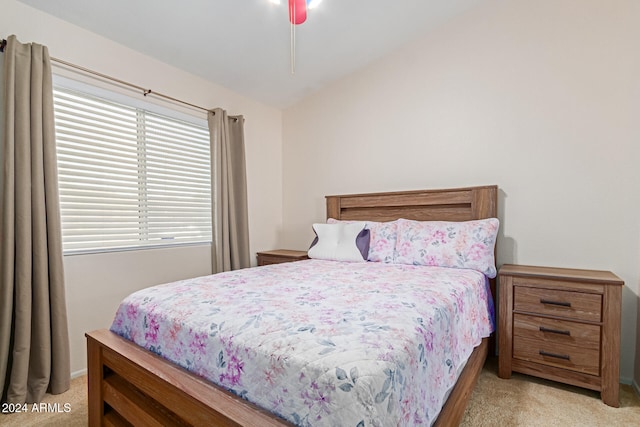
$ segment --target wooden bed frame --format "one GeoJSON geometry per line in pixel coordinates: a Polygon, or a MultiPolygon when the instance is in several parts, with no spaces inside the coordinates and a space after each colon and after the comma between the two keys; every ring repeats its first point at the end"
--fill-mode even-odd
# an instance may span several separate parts
{"type": "MultiPolygon", "coordinates": [[[[88,364],[89,426],[123,426],[134,425],[157,426],[182,426],[195,425],[218,426],[291,426],[288,422],[132,343],[107,330],[100,330],[87,333],[88,364]]],[[[386,221],[401,218],[420,220],[438,220],[461,221],[497,217],[497,186],[466,188],[332,196],[327,196],[327,217],[346,220],[359,219],[386,221]]],[[[459,425],[489,350],[489,339],[485,339],[473,352],[435,423],[439,426],[459,425]]],[[[495,300],[495,281],[492,281],[492,292],[495,300]]]]}

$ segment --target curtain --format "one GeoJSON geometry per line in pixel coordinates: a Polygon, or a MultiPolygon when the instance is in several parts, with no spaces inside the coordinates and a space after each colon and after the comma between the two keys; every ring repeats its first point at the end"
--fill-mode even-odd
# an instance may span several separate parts
{"type": "Polygon", "coordinates": [[[0,400],[11,403],[40,402],[46,391],[57,394],[68,390],[70,382],[69,343],[63,273],[61,231],[58,191],[54,128],[51,65],[47,48],[37,44],[20,44],[14,36],[9,36],[4,54],[3,81],[4,94],[1,135],[2,183],[0,198],[0,382],[2,389],[0,400]]]}
{"type": "Polygon", "coordinates": [[[212,204],[212,269],[213,273],[250,267],[246,174],[244,140],[244,118],[240,116],[228,116],[226,111],[218,108],[208,111],[208,123],[211,141],[211,165],[212,175],[211,182],[212,204]]]}

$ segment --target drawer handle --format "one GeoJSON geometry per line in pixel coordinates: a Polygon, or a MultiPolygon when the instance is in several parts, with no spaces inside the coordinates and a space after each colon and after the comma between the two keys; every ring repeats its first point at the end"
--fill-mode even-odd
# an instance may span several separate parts
{"type": "Polygon", "coordinates": [[[544,299],[540,299],[540,303],[543,304],[554,305],[566,307],[571,307],[571,303],[569,302],[561,302],[548,300],[544,299]]]}
{"type": "Polygon", "coordinates": [[[570,360],[570,356],[568,355],[557,354],[551,353],[541,350],[539,350],[539,354],[543,356],[551,357],[566,360],[570,360]]]}
{"type": "Polygon", "coordinates": [[[560,330],[552,329],[541,326],[539,327],[539,331],[544,332],[559,334],[569,336],[571,335],[569,330],[560,330]]]}

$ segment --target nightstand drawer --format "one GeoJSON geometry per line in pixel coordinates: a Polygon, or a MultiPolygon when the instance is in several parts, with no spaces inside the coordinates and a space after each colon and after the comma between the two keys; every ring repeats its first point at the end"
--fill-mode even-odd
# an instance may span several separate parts
{"type": "Polygon", "coordinates": [[[260,265],[266,265],[282,263],[296,261],[297,259],[286,258],[278,256],[266,255],[262,255],[259,260],[260,265]]]}
{"type": "Polygon", "coordinates": [[[513,358],[547,365],[559,367],[566,369],[596,376],[600,375],[600,367],[599,363],[600,359],[598,349],[579,348],[572,345],[561,344],[556,342],[547,342],[536,339],[514,336],[513,341],[513,358]]]}
{"type": "Polygon", "coordinates": [[[525,286],[514,286],[514,311],[523,312],[568,318],[574,320],[580,320],[597,322],[601,322],[602,299],[601,295],[595,294],[540,288],[533,288],[525,286]]]}
{"type": "Polygon", "coordinates": [[[601,330],[600,326],[546,318],[519,314],[514,314],[513,323],[514,321],[513,334],[516,337],[522,337],[536,340],[552,345],[559,344],[597,351],[599,351],[601,330]]]}
{"type": "Polygon", "coordinates": [[[283,249],[276,249],[278,250],[262,251],[257,253],[257,262],[258,266],[263,266],[272,264],[276,264],[304,260],[309,259],[306,251],[293,250],[283,249]]]}

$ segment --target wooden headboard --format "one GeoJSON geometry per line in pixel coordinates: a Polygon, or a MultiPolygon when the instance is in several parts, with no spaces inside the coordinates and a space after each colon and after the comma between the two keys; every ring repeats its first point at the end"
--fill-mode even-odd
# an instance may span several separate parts
{"type": "Polygon", "coordinates": [[[344,220],[357,220],[390,221],[401,218],[423,221],[439,220],[444,221],[464,221],[497,217],[497,186],[489,186],[449,189],[409,191],[376,193],[326,196],[327,218],[332,218],[344,220]]]}
{"type": "MultiPolygon", "coordinates": [[[[464,221],[497,217],[497,185],[462,188],[376,193],[326,196],[327,218],[346,220],[392,221],[401,218],[423,221],[464,221]]],[[[490,279],[490,285],[494,306],[497,307],[496,294],[496,279],[490,279]]],[[[495,348],[495,334],[492,334],[489,346],[491,354],[495,348]]]]}

